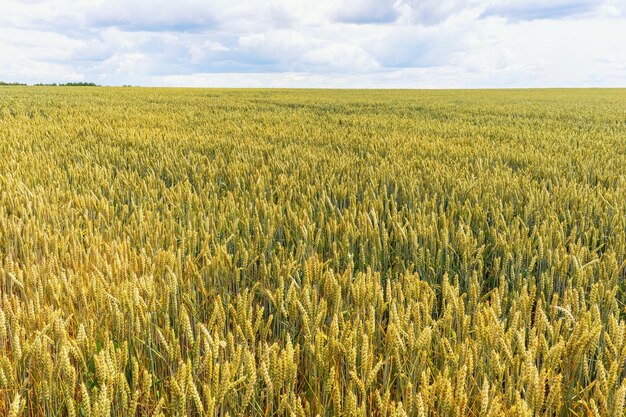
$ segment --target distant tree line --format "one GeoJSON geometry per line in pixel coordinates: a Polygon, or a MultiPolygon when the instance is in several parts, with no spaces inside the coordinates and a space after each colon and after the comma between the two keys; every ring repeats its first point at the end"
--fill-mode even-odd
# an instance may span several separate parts
{"type": "MultiPolygon", "coordinates": [[[[99,86],[92,82],[70,82],[68,83],[38,83],[33,86],[55,86],[53,87],[60,86],[62,87],[67,86],[92,87],[99,86]]],[[[12,83],[4,82],[0,81],[0,86],[26,86],[29,84],[21,83],[16,83],[10,82],[12,83]]]]}
{"type": "Polygon", "coordinates": [[[55,83],[47,84],[43,83],[33,84],[36,86],[62,86],[60,87],[67,86],[79,86],[83,87],[87,86],[91,87],[92,85],[93,87],[98,86],[98,85],[92,82],[72,82],[68,83],[55,83]]]}

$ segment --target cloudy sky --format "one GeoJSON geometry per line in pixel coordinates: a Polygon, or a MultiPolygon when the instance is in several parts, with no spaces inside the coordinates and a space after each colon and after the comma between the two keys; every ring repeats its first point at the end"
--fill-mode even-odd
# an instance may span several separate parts
{"type": "Polygon", "coordinates": [[[400,88],[617,86],[626,87],[626,0],[99,0],[0,0],[0,81],[39,82],[89,81],[107,85],[224,86],[266,87],[381,87],[400,88]]]}

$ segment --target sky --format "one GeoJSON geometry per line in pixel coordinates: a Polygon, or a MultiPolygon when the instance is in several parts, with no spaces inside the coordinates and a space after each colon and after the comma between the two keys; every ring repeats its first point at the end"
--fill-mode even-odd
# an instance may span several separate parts
{"type": "Polygon", "coordinates": [[[0,0],[0,81],[33,83],[70,82],[93,82],[104,85],[225,87],[413,88],[622,87],[626,87],[626,0],[224,0],[0,0]]]}

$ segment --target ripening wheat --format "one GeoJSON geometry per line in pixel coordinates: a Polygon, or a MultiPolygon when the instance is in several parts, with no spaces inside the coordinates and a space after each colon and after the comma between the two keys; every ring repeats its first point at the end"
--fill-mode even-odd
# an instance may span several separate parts
{"type": "Polygon", "coordinates": [[[570,416],[623,416],[626,391],[626,92],[621,90],[471,91],[326,91],[1,88],[0,100],[0,415],[16,416],[570,416]]]}

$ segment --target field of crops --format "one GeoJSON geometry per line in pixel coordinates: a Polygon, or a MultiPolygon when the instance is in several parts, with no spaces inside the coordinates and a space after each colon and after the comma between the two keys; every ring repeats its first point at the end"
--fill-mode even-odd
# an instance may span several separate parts
{"type": "Polygon", "coordinates": [[[189,90],[121,88],[0,87],[0,415],[5,416],[385,416],[624,416],[626,384],[626,90],[406,91],[189,90]]]}

